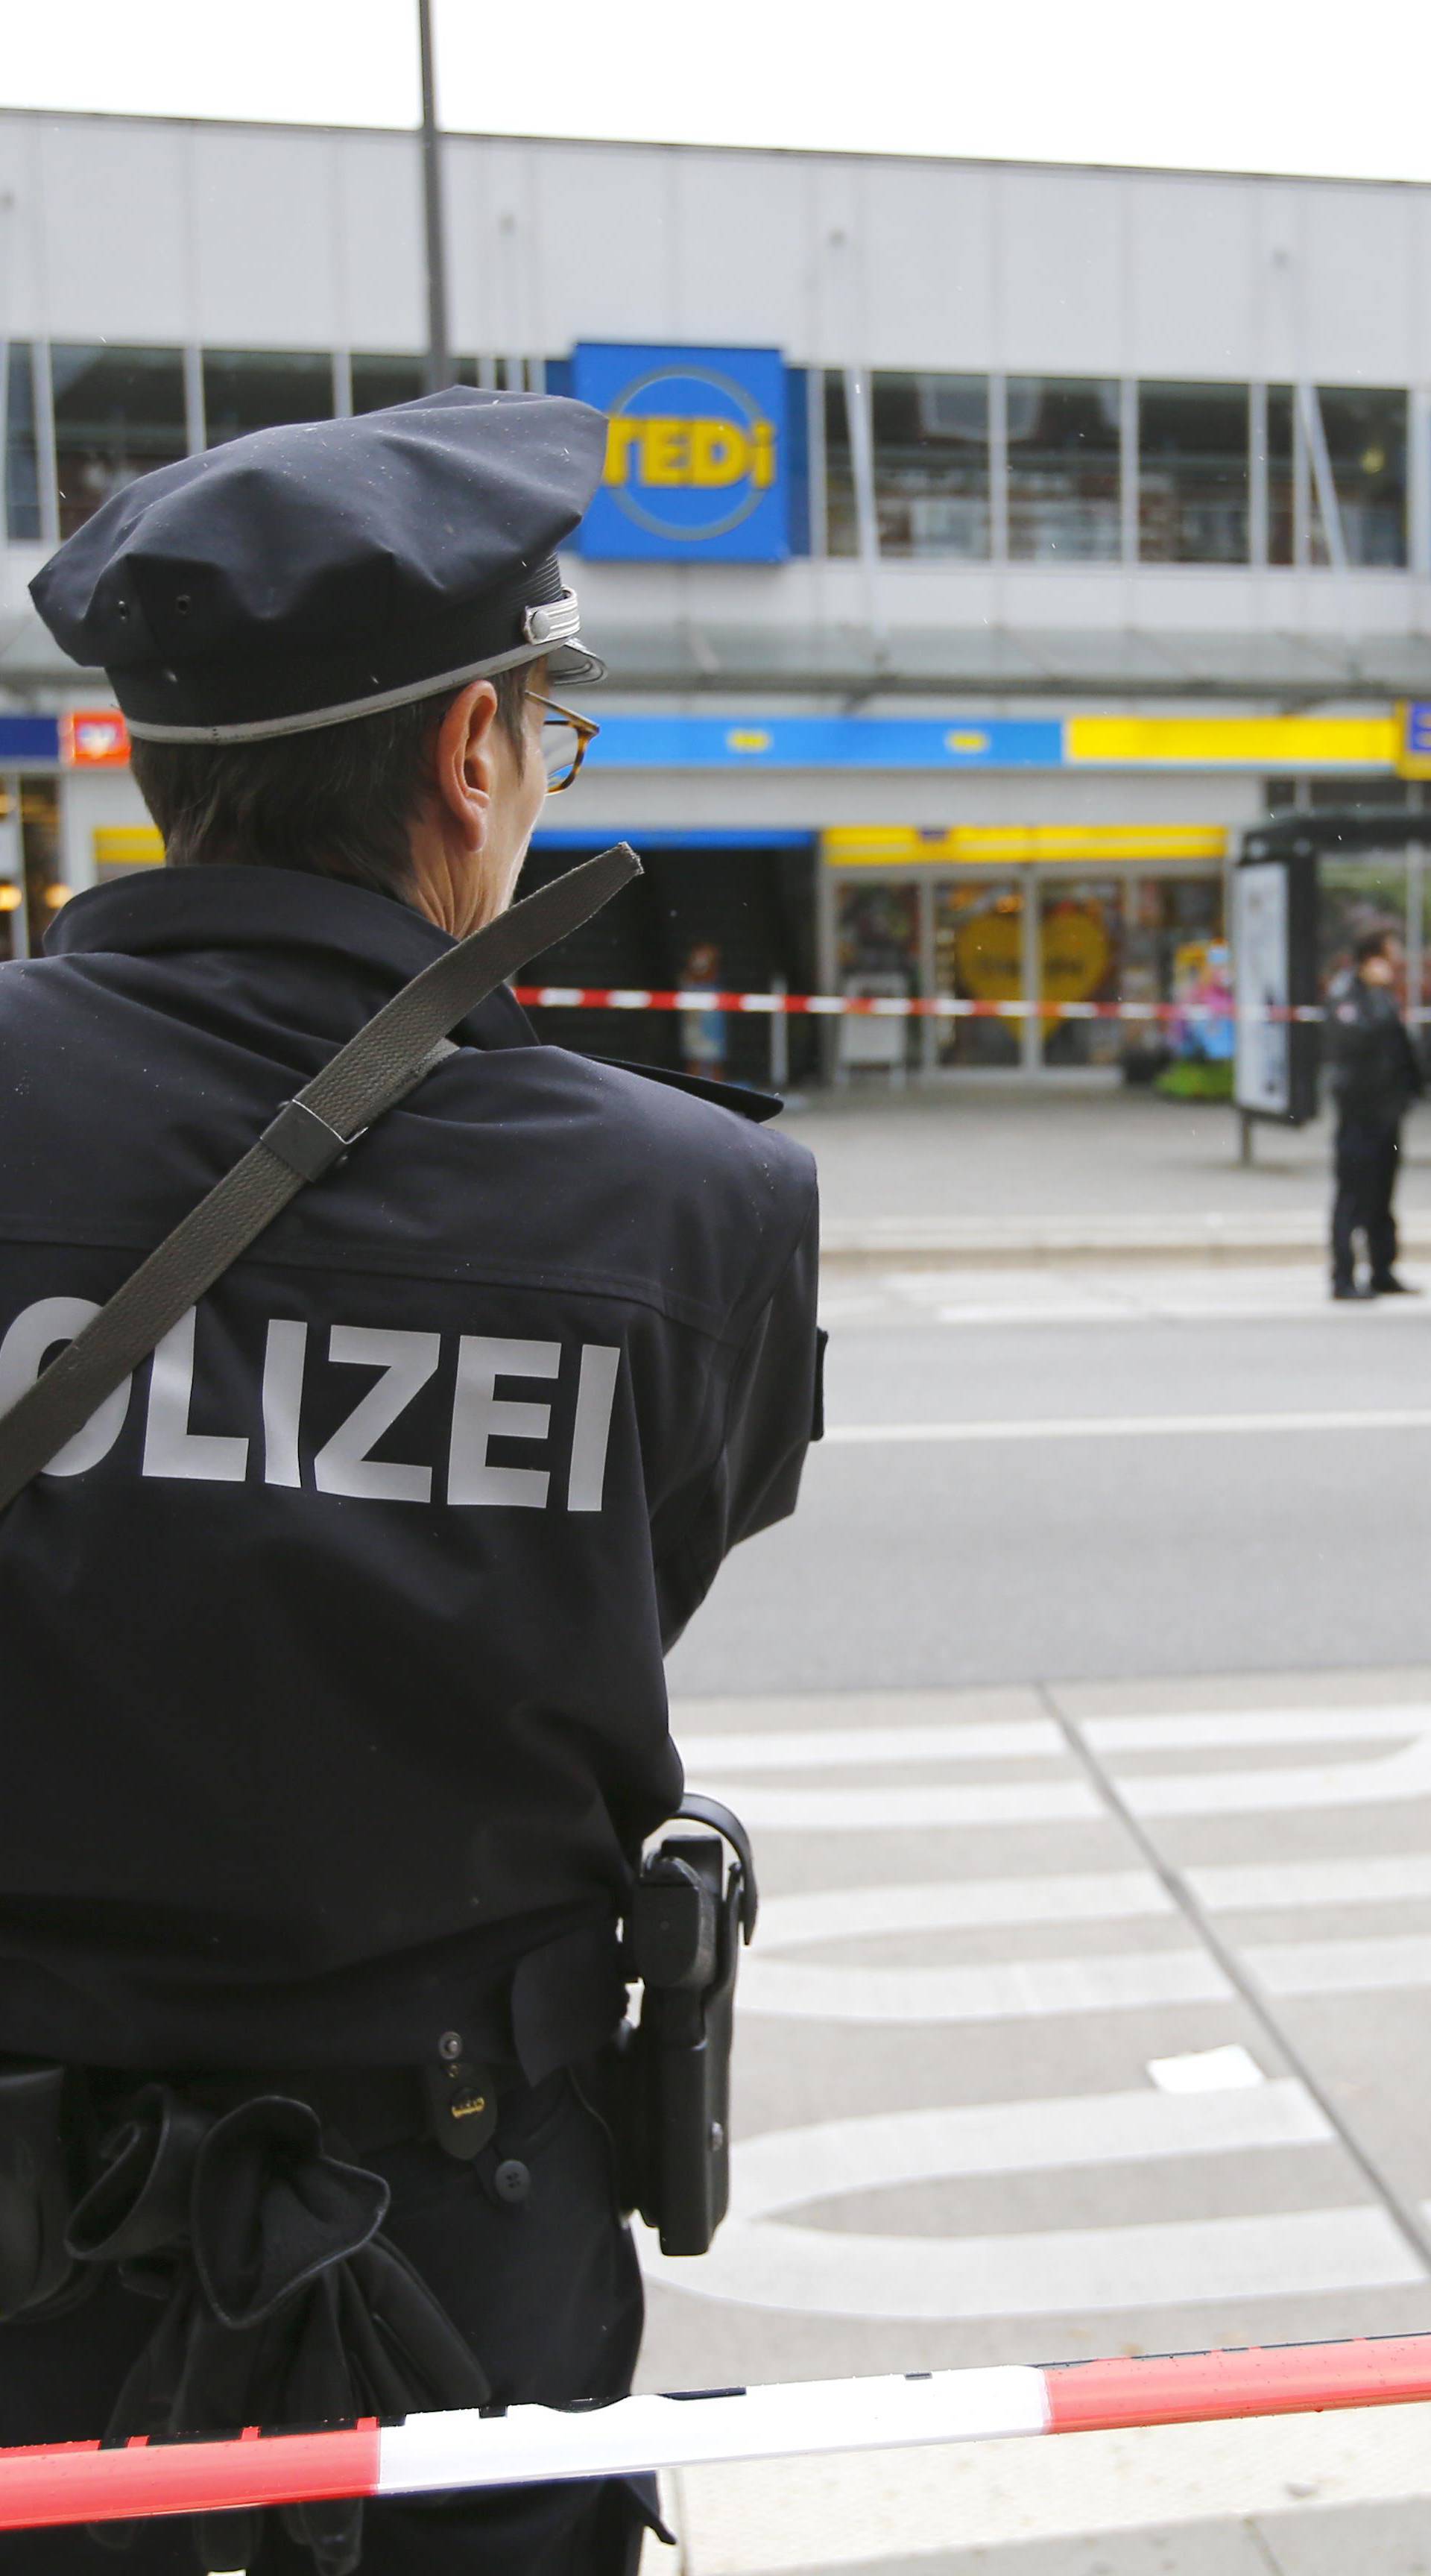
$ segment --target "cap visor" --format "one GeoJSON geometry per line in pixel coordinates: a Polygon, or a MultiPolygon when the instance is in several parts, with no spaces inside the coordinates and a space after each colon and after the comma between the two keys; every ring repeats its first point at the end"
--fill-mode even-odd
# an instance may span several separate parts
{"type": "Polygon", "coordinates": [[[606,664],[577,641],[553,644],[546,657],[548,680],[563,685],[592,684],[606,678],[606,664]]]}

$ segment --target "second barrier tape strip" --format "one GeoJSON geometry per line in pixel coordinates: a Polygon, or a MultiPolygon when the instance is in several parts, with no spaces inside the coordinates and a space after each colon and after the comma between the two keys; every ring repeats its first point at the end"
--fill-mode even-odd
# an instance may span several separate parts
{"type": "Polygon", "coordinates": [[[109,2450],[94,2441],[0,2451],[0,2530],[143,2518],[351,2496],[397,2496],[805,2455],[831,2454],[1431,2401],[1431,2334],[1030,2367],[1022,2365],[637,2397],[583,2411],[520,2405],[497,2415],[460,2411],[302,2434],[248,2432],[223,2440],[134,2441],[109,2450]]]}
{"type": "MultiPolygon", "coordinates": [[[[750,993],[705,990],[516,986],[513,995],[524,1008],[716,1013],[782,1016],[983,1018],[1120,1020],[1149,1024],[1229,1025],[1239,1017],[1234,1006],[1211,1003],[986,1000],[938,996],[933,997],[750,993]]],[[[1245,1015],[1253,1025],[1319,1024],[1328,1016],[1321,1005],[1266,1006],[1245,1015]]],[[[1431,1017],[1431,1012],[1414,1010],[1404,1015],[1412,1025],[1431,1017]]]]}

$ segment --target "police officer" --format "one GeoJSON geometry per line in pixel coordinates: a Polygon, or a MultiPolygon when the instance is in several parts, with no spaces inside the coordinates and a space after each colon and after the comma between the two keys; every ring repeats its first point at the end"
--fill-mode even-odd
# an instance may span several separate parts
{"type": "Polygon", "coordinates": [[[1327,1023],[1333,1097],[1336,1105],[1335,1192],[1332,1226],[1332,1295],[1338,1300],[1360,1300],[1379,1295],[1417,1293],[1396,1275],[1397,1233],[1392,1203],[1400,1151],[1400,1126],[1410,1104],[1424,1089],[1421,1065],[1394,998],[1393,934],[1383,930],[1365,933],[1356,943],[1353,969],[1338,978],[1329,991],[1327,1023]],[[1370,1282],[1361,1285],[1356,1276],[1356,1235],[1364,1235],[1370,1264],[1370,1282]]]}
{"type": "MultiPolygon", "coordinates": [[[[0,2443],[320,2416],[361,2322],[379,2387],[390,2357],[436,2402],[611,2399],[630,2387],[642,2300],[597,2087],[625,2000],[616,1929],[642,1843],[681,1794],[661,1666],[733,1543],[791,1511],[817,1408],[815,1176],[808,1154],[755,1121],[773,1105],[543,1046],[504,987],[459,1027],[460,1047],[262,1236],[0,1518],[7,1762],[0,1812],[0,2049],[22,2076],[63,2069],[66,2154],[88,2140],[70,2232],[76,2283],[0,2331],[0,2443]],[[319,2314],[315,2282],[341,2236],[352,2280],[319,2314]],[[282,2338],[302,2310],[301,2368],[282,2338]]],[[[510,902],[532,829],[595,730],[559,693],[598,672],[555,558],[598,486],[605,424],[573,401],[459,389],[367,417],[269,430],[152,473],[110,500],[37,577],[38,609],[69,654],[109,673],[168,864],[77,896],[35,960],[0,978],[0,1411],[251,1142],[282,1103],[411,976],[510,902]]],[[[148,2523],[130,2541],[135,2576],[245,2562],[257,2576],[367,2575],[620,2576],[655,2509],[641,2486],[609,2482],[385,2507],[248,2526],[148,2523]]],[[[114,2563],[80,2533],[0,2543],[0,2566],[62,2576],[114,2563]]]]}

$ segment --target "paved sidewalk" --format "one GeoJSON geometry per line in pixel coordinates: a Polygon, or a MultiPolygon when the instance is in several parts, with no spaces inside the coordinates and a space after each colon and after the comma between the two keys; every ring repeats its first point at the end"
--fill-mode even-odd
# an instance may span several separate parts
{"type": "MultiPolygon", "coordinates": [[[[1424,2452],[1431,2408],[1407,2407],[1347,2416],[1287,2418],[935,2451],[706,2469],[662,2482],[681,2545],[676,2576],[1354,2576],[1431,2576],[1431,2475],[1424,2452]]],[[[650,2545],[642,2576],[673,2576],[670,2555],[650,2545]]]]}
{"type": "MultiPolygon", "coordinates": [[[[677,1733],[692,1782],[742,1812],[761,1856],[761,1933],[740,1974],[731,2210],[700,2263],[665,2256],[642,2231],[649,2314],[641,2386],[684,2389],[1431,2330],[1431,2166],[1425,2142],[1424,2030],[1431,1985],[1431,1663],[1412,1666],[933,1690],[823,1690],[677,1700],[677,1733]]],[[[1352,2576],[1431,2576],[1431,2404],[686,2469],[663,2482],[685,2576],[1352,2576]]],[[[675,2575],[653,2549],[642,2576],[675,2575]]]]}
{"type": "MultiPolygon", "coordinates": [[[[1001,1085],[813,1094],[786,1114],[786,1127],[814,1150],[821,1167],[826,1255],[841,1260],[1066,1258],[1079,1256],[1320,1257],[1326,1241],[1332,1131],[1325,1119],[1299,1132],[1259,1126],[1251,1168],[1238,1162],[1238,1122],[1229,1107],[1168,1102],[1146,1091],[1028,1089],[1001,1085]]],[[[1431,1253],[1431,1110],[1418,1110],[1408,1123],[1398,1205],[1408,1250],[1431,1253]]]]}

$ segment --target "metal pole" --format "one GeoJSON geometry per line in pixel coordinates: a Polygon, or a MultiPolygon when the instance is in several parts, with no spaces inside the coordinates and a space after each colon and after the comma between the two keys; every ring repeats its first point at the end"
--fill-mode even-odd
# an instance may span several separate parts
{"type": "Polygon", "coordinates": [[[453,381],[449,343],[446,256],[439,129],[437,124],[431,0],[418,0],[422,101],[422,138],[428,330],[427,391],[437,393],[453,381]]]}
{"type": "Polygon", "coordinates": [[[1302,416],[1309,464],[1330,565],[1337,572],[1347,571],[1348,557],[1334,477],[1317,390],[1310,382],[1299,382],[1295,396],[1302,416]]]}
{"type": "MultiPolygon", "coordinates": [[[[783,1007],[777,1007],[771,1016],[770,1035],[770,1081],[772,1090],[782,1095],[788,1087],[789,1075],[788,1021],[783,1007]]],[[[783,1005],[788,993],[788,980],[783,974],[771,977],[771,989],[778,1005],[783,1005]]]]}

